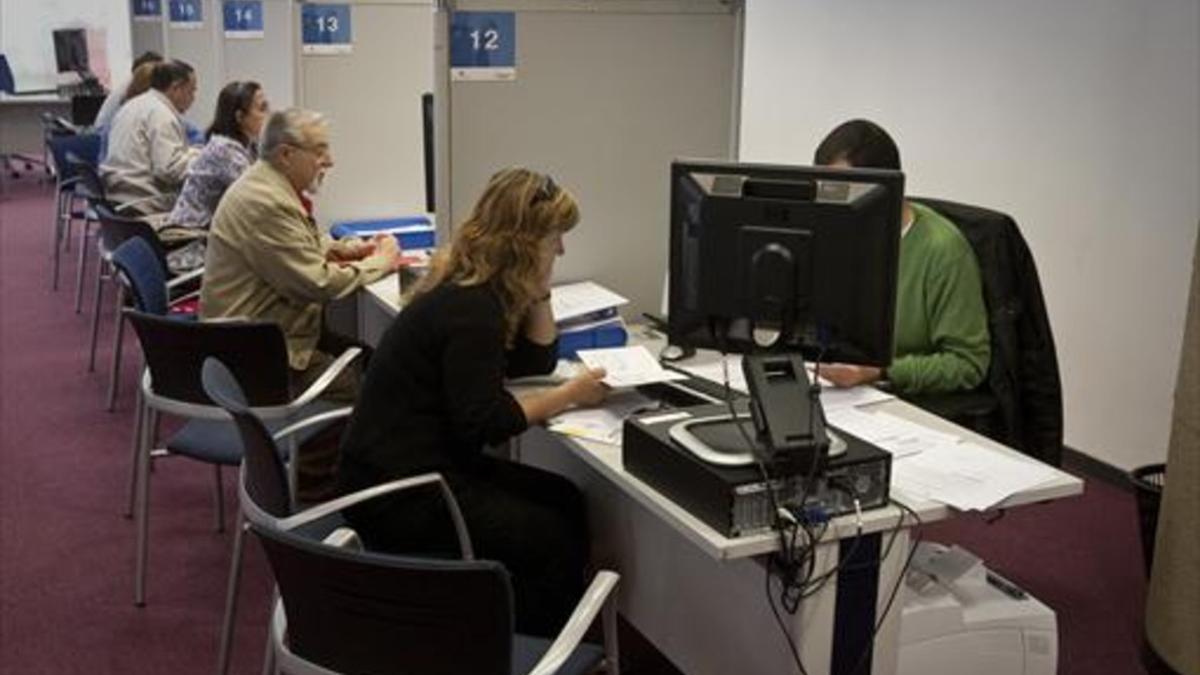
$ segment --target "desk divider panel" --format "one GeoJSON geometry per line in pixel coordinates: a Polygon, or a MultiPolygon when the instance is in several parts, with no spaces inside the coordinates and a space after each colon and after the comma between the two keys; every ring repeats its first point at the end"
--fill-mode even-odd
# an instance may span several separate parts
{"type": "MultiPolygon", "coordinates": [[[[132,17],[131,30],[131,58],[135,59],[147,50],[151,50],[161,54],[165,53],[165,15],[151,20],[140,20],[132,17]]],[[[122,82],[128,73],[113,73],[113,83],[122,82]]]]}
{"type": "MultiPolygon", "coordinates": [[[[327,228],[332,221],[425,213],[421,95],[432,90],[433,52],[433,0],[342,0],[350,6],[351,42],[349,53],[307,55],[299,48],[297,104],[324,113],[330,121],[332,150],[336,164],[326,180],[316,204],[317,219],[327,228]]],[[[295,43],[301,44],[300,21],[296,21],[295,43]]]]}
{"type": "Polygon", "coordinates": [[[630,312],[658,311],[667,259],[670,161],[677,157],[728,158],[736,155],[736,100],[739,95],[742,3],[716,0],[451,0],[438,5],[436,43],[437,220],[441,242],[466,215],[493,171],[518,164],[549,172],[580,201],[581,223],[566,239],[566,252],[555,267],[558,281],[591,278],[631,298],[630,312]],[[468,81],[451,79],[450,52],[452,15],[455,11],[515,13],[515,78],[508,81],[468,81]]]}
{"type": "Polygon", "coordinates": [[[222,44],[224,76],[220,86],[234,80],[252,80],[261,83],[272,110],[281,110],[295,104],[296,61],[298,50],[295,40],[296,33],[294,27],[299,22],[299,14],[295,0],[261,0],[263,13],[263,33],[261,38],[242,39],[226,37],[222,25],[219,38],[222,44]]]}
{"type": "Polygon", "coordinates": [[[218,0],[192,0],[202,11],[202,22],[198,28],[171,26],[169,0],[163,0],[163,20],[166,24],[164,56],[185,61],[195,69],[198,85],[197,94],[192,106],[185,114],[186,118],[202,129],[207,129],[213,118],[218,93],[226,82],[219,45],[222,39],[222,3],[218,0]]]}

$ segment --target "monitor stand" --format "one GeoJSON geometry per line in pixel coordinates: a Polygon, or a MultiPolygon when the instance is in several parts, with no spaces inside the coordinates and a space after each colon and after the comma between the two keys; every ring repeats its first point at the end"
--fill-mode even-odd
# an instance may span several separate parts
{"type": "MultiPolygon", "coordinates": [[[[674,424],[668,431],[669,437],[681,447],[703,461],[719,466],[736,467],[754,465],[757,456],[762,456],[767,450],[754,437],[754,429],[748,428],[744,429],[756,448],[754,453],[747,446],[746,438],[735,424],[730,414],[719,414],[691,419],[674,424]]],[[[826,434],[829,441],[828,457],[843,455],[849,446],[842,437],[827,429],[826,434]]],[[[737,414],[738,424],[744,425],[752,419],[749,411],[737,414]]]]}
{"type": "Polygon", "coordinates": [[[846,452],[846,442],[827,432],[818,389],[810,384],[802,357],[797,354],[749,355],[742,361],[750,396],[750,411],[743,413],[713,416],[681,422],[670,428],[669,435],[674,441],[703,460],[717,465],[738,466],[757,462],[789,472],[820,470],[826,457],[846,452]],[[753,423],[753,431],[742,429],[746,419],[753,423]]]}

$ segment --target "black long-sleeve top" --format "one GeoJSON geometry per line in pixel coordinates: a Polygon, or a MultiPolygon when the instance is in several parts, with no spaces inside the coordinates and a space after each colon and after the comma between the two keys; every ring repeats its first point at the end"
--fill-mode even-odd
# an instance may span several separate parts
{"type": "Polygon", "coordinates": [[[341,445],[340,482],[344,490],[356,490],[388,480],[432,470],[467,467],[486,445],[499,443],[526,430],[528,424],[520,405],[503,386],[504,378],[551,372],[556,364],[556,344],[538,345],[519,335],[511,351],[505,349],[503,308],[496,292],[487,284],[467,287],[446,283],[424,294],[405,307],[385,333],[369,364],[360,397],[341,445]]]}

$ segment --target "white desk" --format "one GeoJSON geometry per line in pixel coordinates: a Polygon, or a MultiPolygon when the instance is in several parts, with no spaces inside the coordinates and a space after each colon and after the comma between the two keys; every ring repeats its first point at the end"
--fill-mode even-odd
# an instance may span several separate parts
{"type": "Polygon", "coordinates": [[[44,151],[41,121],[41,114],[48,111],[60,115],[69,114],[70,100],[54,95],[11,96],[0,94],[0,152],[41,157],[44,151]]]}
{"type": "MultiPolygon", "coordinates": [[[[587,496],[594,562],[621,573],[620,612],[686,674],[788,674],[798,672],[768,605],[764,589],[765,571],[761,556],[779,548],[776,536],[767,533],[733,539],[726,538],[629,473],[623,467],[620,447],[557,436],[543,429],[533,429],[520,439],[520,460],[570,477],[587,496]]],[[[875,616],[883,611],[907,556],[909,537],[904,527],[877,570],[843,570],[817,594],[805,600],[796,616],[782,615],[810,674],[850,671],[861,653],[852,636],[875,619],[852,605],[873,589],[875,616]]],[[[889,400],[872,408],[971,440],[987,448],[1030,462],[1025,456],[899,400],[889,400]]],[[[879,675],[896,672],[902,589],[875,638],[870,672],[879,675]]],[[[1059,471],[1051,481],[1007,499],[1004,508],[1080,494],[1083,481],[1059,471]]],[[[853,517],[835,519],[817,555],[817,573],[836,567],[842,545],[835,537],[854,537],[853,517]]],[[[881,556],[891,535],[884,533],[895,526],[901,509],[890,507],[864,513],[864,533],[875,533],[881,556]]],[[[393,315],[399,308],[398,286],[394,283],[370,287],[359,308],[393,315]]],[[[893,496],[912,508],[926,524],[955,514],[946,506],[894,492],[893,496]]]]}

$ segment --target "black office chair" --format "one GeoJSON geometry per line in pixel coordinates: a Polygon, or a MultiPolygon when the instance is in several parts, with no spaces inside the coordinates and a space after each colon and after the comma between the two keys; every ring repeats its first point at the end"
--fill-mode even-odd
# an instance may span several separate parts
{"type": "MultiPolygon", "coordinates": [[[[243,454],[242,439],[226,413],[209,399],[201,384],[201,368],[206,358],[217,357],[238,369],[248,386],[248,397],[256,412],[277,428],[339,407],[317,397],[362,350],[354,346],[342,353],[308,389],[294,397],[291,391],[286,343],[281,328],[274,322],[229,321],[184,321],[127,309],[123,310],[136,331],[148,367],[142,374],[136,411],[132,483],[137,524],[135,586],[135,605],[144,605],[148,547],[150,458],[165,454],[187,457],[210,465],[214,468],[217,530],[223,529],[224,521],[220,467],[240,465],[243,454]],[[155,450],[159,417],[164,413],[188,420],[155,450]]],[[[303,433],[289,437],[288,454],[294,456],[298,446],[321,429],[310,425],[303,433]]],[[[296,462],[288,462],[289,491],[296,486],[296,462]]],[[[124,243],[141,249],[141,238],[124,243]]]]}
{"type": "Polygon", "coordinates": [[[953,221],[971,245],[979,262],[991,340],[991,362],[986,380],[976,391],[954,394],[907,396],[911,402],[1054,466],[1060,466],[1063,446],[1063,414],[1061,385],[1054,342],[1034,259],[1014,220],[1006,214],[984,208],[937,199],[913,198],[953,221]]]}
{"type": "MultiPolygon", "coordinates": [[[[598,573],[555,642],[513,633],[513,598],[507,572],[499,562],[474,560],[469,534],[449,485],[436,472],[397,480],[342,497],[301,512],[293,512],[287,496],[286,474],[273,438],[249,407],[233,374],[215,358],[204,363],[202,378],[206,393],[233,416],[245,446],[239,493],[242,513],[266,549],[283,599],[273,610],[270,653],[277,672],[300,674],[413,672],[434,675],[442,673],[535,673],[539,675],[587,673],[607,658],[608,672],[617,675],[615,589],[619,576],[606,570],[598,573]],[[436,485],[446,501],[459,539],[461,561],[375,554],[358,550],[357,536],[343,524],[339,513],[352,505],[398,491],[436,485]],[[605,649],[581,643],[584,633],[600,611],[604,614],[605,649]]],[[[235,590],[241,550],[240,538],[236,542],[230,588],[235,590]]],[[[220,673],[227,667],[228,637],[223,634],[220,673]]],[[[228,596],[227,616],[231,616],[235,595],[228,596]]],[[[285,428],[275,438],[292,433],[285,428]]]]}

